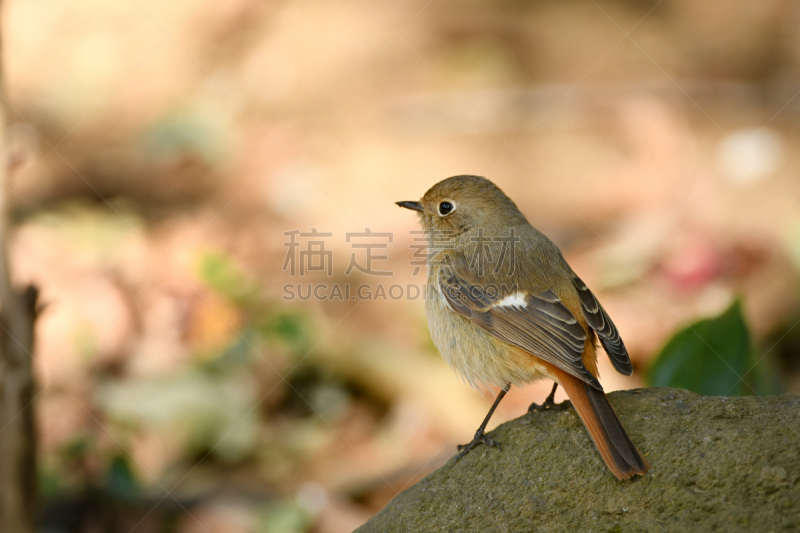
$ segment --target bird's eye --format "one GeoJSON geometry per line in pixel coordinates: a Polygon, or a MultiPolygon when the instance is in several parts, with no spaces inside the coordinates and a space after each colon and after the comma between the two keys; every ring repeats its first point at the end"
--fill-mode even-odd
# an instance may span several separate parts
{"type": "Polygon", "coordinates": [[[456,207],[450,201],[444,201],[439,204],[438,209],[440,215],[445,216],[451,213],[456,207]]]}

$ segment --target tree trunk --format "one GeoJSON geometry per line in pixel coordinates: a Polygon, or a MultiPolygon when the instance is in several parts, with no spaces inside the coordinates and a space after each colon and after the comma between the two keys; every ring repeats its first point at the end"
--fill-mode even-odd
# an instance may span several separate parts
{"type": "MultiPolygon", "coordinates": [[[[33,326],[35,317],[36,291],[32,286],[23,293],[16,292],[11,285],[8,256],[8,157],[6,143],[6,104],[3,67],[0,63],[0,172],[0,531],[11,533],[33,533],[35,529],[36,497],[36,448],[34,423],[32,359],[33,339],[33,326]]],[[[2,38],[0,34],[0,57],[2,57],[2,38]]],[[[0,13],[4,13],[3,4],[0,0],[0,13]]]]}
{"type": "Polygon", "coordinates": [[[36,291],[30,287],[23,296],[13,292],[13,299],[17,299],[22,305],[18,310],[21,315],[14,317],[8,305],[8,293],[1,291],[3,308],[0,312],[0,532],[33,533],[35,526],[36,498],[36,449],[33,404],[33,386],[31,349],[36,291]]]}

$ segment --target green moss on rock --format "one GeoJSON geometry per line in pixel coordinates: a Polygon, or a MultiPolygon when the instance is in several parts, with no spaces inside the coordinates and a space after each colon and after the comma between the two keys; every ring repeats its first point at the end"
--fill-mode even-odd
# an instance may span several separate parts
{"type": "Polygon", "coordinates": [[[762,397],[703,397],[681,389],[659,388],[610,393],[609,397],[632,438],[653,467],[646,476],[619,482],[608,470],[568,401],[553,410],[529,414],[498,427],[490,436],[502,444],[502,450],[480,446],[456,464],[452,461],[396,497],[358,532],[446,532],[543,531],[551,532],[756,531],[800,531],[800,397],[793,395],[762,397]]]}

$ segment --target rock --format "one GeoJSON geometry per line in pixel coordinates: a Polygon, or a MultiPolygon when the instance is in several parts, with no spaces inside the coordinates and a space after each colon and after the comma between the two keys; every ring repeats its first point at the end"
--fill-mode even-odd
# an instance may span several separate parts
{"type": "Polygon", "coordinates": [[[451,461],[396,497],[357,531],[361,532],[434,531],[545,531],[550,532],[757,531],[761,532],[800,531],[800,397],[793,395],[762,397],[705,397],[680,389],[656,388],[610,393],[609,397],[634,442],[653,466],[646,476],[619,482],[606,467],[569,401],[547,411],[528,414],[498,427],[489,435],[501,443],[502,450],[481,445],[457,463],[451,461]]]}

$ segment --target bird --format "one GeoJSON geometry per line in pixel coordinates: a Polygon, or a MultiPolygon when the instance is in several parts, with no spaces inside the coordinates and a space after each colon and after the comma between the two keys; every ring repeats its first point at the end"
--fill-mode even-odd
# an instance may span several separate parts
{"type": "Polygon", "coordinates": [[[597,342],[603,347],[615,369],[626,376],[634,371],[627,350],[613,321],[588,287],[569,266],[558,246],[530,223],[513,201],[488,178],[461,174],[436,183],[417,201],[396,202],[398,206],[418,212],[427,242],[427,284],[426,313],[432,340],[445,360],[473,387],[499,387],[499,393],[471,442],[458,447],[456,462],[479,444],[500,448],[499,443],[487,437],[485,430],[491,416],[511,386],[519,386],[548,377],[555,384],[543,406],[531,405],[530,411],[554,406],[554,394],[559,385],[564,389],[609,469],[619,480],[645,474],[651,466],[634,445],[598,381],[597,342]]]}

